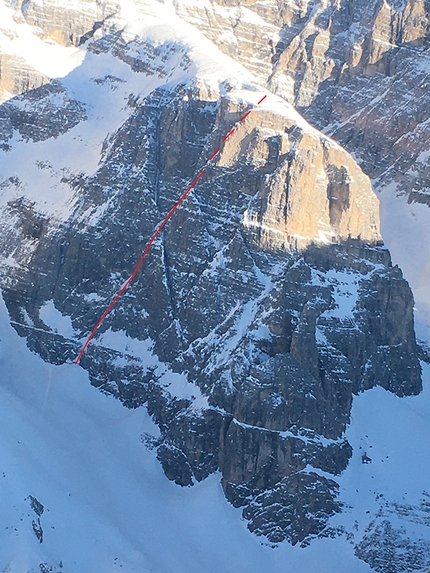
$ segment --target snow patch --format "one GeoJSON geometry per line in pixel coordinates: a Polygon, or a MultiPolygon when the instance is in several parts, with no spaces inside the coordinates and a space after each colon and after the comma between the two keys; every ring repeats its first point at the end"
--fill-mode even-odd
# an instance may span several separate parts
{"type": "Polygon", "coordinates": [[[381,230],[384,241],[390,252],[394,264],[398,264],[402,270],[404,276],[410,284],[413,291],[415,302],[415,322],[417,333],[419,338],[430,342],[430,210],[427,205],[418,203],[408,204],[406,195],[397,195],[395,183],[383,189],[380,194],[381,214],[381,230]]]}
{"type": "Polygon", "coordinates": [[[42,306],[39,312],[40,319],[54,332],[66,338],[74,338],[76,334],[70,317],[62,314],[55,306],[54,301],[51,299],[42,306]]]}
{"type": "Polygon", "coordinates": [[[353,448],[353,456],[347,468],[339,479],[340,489],[340,501],[345,503],[346,511],[330,520],[333,526],[343,523],[347,530],[354,533],[357,542],[369,523],[381,509],[388,513],[393,526],[406,528],[411,540],[419,538],[430,539],[430,520],[425,524],[421,522],[414,508],[418,508],[423,500],[423,492],[429,492],[430,458],[427,454],[430,437],[430,430],[428,422],[428,414],[430,410],[430,366],[423,364],[424,390],[420,395],[400,398],[380,387],[375,387],[353,398],[351,421],[345,436],[353,448]],[[395,505],[409,507],[409,512],[398,513],[395,509],[395,505]]]}

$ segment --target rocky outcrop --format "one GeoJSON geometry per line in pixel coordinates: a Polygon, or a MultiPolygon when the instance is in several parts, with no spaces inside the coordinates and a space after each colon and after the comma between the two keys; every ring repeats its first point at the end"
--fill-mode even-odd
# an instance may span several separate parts
{"type": "Polygon", "coordinates": [[[5,53],[0,53],[0,102],[8,99],[8,97],[24,93],[30,90],[38,87],[48,82],[49,78],[32,67],[22,58],[5,53]]]}
{"type": "Polygon", "coordinates": [[[56,79],[49,83],[30,91],[24,95],[15,97],[2,105],[0,111],[0,139],[3,150],[7,151],[9,148],[8,141],[17,135],[20,140],[42,141],[52,138],[56,138],[61,134],[67,132],[80,122],[86,119],[86,112],[81,104],[69,96],[66,90],[56,79]]]}
{"type": "MultiPolygon", "coordinates": [[[[328,242],[351,237],[359,237],[365,241],[374,242],[380,239],[379,230],[379,209],[378,200],[371,190],[369,181],[354,161],[344,155],[344,151],[327,140],[321,140],[315,133],[303,131],[292,125],[287,125],[283,128],[289,133],[268,141],[269,146],[278,146],[279,152],[268,150],[268,158],[271,162],[270,152],[274,155],[274,171],[266,176],[266,183],[269,189],[255,195],[244,215],[246,226],[257,228],[261,246],[279,243],[283,235],[288,237],[288,245],[294,244],[299,248],[311,242],[328,242]]],[[[253,160],[257,162],[260,158],[254,154],[253,160]]],[[[255,114],[254,121],[261,119],[255,114]]]]}
{"type": "Polygon", "coordinates": [[[244,510],[244,517],[249,520],[249,529],[259,535],[264,535],[274,543],[282,541],[287,537],[293,544],[303,540],[303,536],[308,537],[319,533],[326,527],[327,517],[340,510],[340,506],[334,500],[338,487],[335,482],[315,473],[297,473],[282,479],[272,490],[265,491],[254,499],[252,503],[244,510]]]}

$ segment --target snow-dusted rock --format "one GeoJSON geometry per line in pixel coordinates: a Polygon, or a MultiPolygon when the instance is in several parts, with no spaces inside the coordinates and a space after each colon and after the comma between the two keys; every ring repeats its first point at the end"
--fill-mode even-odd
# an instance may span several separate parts
{"type": "MultiPolygon", "coordinates": [[[[81,361],[94,384],[134,408],[145,404],[161,431],[154,444],[167,477],[186,487],[220,471],[226,497],[241,508],[252,530],[274,542],[306,543],[314,535],[326,535],[328,518],[341,510],[337,483],[353,452],[345,437],[354,395],[379,384],[400,397],[421,392],[421,373],[413,324],[413,299],[409,286],[381,243],[378,202],[367,176],[343,148],[308,124],[290,105],[258,84],[243,43],[259,51],[259,17],[273,18],[272,4],[239,6],[238,34],[244,34],[236,61],[228,56],[230,38],[221,51],[191,23],[183,20],[180,4],[129,1],[112,17],[104,4],[86,3],[81,14],[78,4],[50,19],[55,3],[24,3],[20,25],[29,33],[38,25],[37,42],[65,49],[75,65],[61,68],[64,76],[7,101],[0,109],[5,162],[0,173],[2,232],[2,288],[12,324],[33,350],[55,365],[72,361],[107,305],[132,272],[154,230],[203,167],[206,173],[159,235],[136,278],[105,321],[81,361]],[[221,151],[208,162],[218,145],[221,151]]],[[[295,30],[311,19],[315,27],[323,24],[305,1],[300,8],[285,8],[282,18],[295,30]]],[[[296,33],[299,56],[303,42],[309,49],[312,68],[327,52],[326,36],[307,37],[296,33]]],[[[308,91],[320,88],[330,66],[303,85],[302,105],[312,102],[308,91]]],[[[289,60],[285,39],[277,65],[289,60]]]]}

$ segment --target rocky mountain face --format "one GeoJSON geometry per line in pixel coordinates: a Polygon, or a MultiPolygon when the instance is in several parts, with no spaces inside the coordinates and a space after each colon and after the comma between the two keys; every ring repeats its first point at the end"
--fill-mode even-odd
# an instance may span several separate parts
{"type": "MultiPolygon", "coordinates": [[[[367,173],[395,180],[400,149],[410,163],[418,160],[400,140],[407,129],[416,136],[421,115],[412,113],[409,127],[400,119],[384,132],[390,105],[399,104],[405,73],[416,52],[425,57],[428,9],[424,2],[362,4],[350,1],[294,4],[256,3],[194,5],[179,1],[170,7],[167,32],[165,15],[139,30],[124,28],[124,14],[114,5],[86,2],[64,10],[55,2],[9,4],[20,26],[36,26],[39,39],[86,51],[82,63],[64,78],[2,85],[13,96],[0,106],[0,136],[4,159],[1,174],[1,286],[13,326],[35,352],[54,364],[74,361],[88,333],[129,276],[157,226],[203,167],[206,173],[157,238],[136,279],[114,307],[81,360],[94,385],[120,398],[128,408],[146,406],[161,430],[161,438],[145,440],[154,448],[168,478],[187,487],[219,471],[226,498],[242,510],[250,530],[273,542],[309,543],[313,536],[339,535],[327,526],[330,515],[342,511],[336,478],[347,466],[353,450],[344,437],[354,395],[378,385],[399,396],[418,394],[422,388],[419,353],[414,334],[412,293],[399,268],[393,265],[380,236],[378,202],[367,173]],[[302,119],[291,103],[360,158],[362,168],[342,146],[302,119]],[[242,64],[228,70],[227,59],[209,40],[242,64]],[[67,332],[50,320],[53,314],[70,323],[67,332]],[[200,44],[180,36],[188,25],[200,44]],[[273,91],[260,106],[256,105],[265,92],[262,83],[273,91]],[[369,167],[379,153],[385,163],[369,167]],[[221,151],[208,162],[218,145],[221,151]]],[[[357,556],[375,566],[367,539],[390,527],[383,522],[356,546],[357,556]]],[[[154,6],[142,2],[143,19],[154,18],[154,6]]],[[[421,78],[412,88],[424,92],[425,69],[421,78]]],[[[423,547],[423,563],[429,565],[428,548],[423,547]]],[[[376,571],[392,571],[388,562],[376,571]]]]}
{"type": "Polygon", "coordinates": [[[429,97],[428,93],[430,6],[426,0],[374,0],[367,2],[352,0],[326,0],[319,2],[306,1],[290,3],[268,2],[208,2],[197,11],[189,2],[178,0],[174,3],[179,14],[197,26],[215,42],[219,48],[236,58],[255,73],[271,90],[296,106],[313,125],[327,133],[352,153],[366,173],[372,177],[377,191],[392,185],[398,192],[407,194],[410,200],[428,204],[429,134],[428,127],[429,97]]]}
{"type": "Polygon", "coordinates": [[[275,65],[273,80],[286,75],[294,80],[296,104],[310,121],[333,137],[354,154],[365,171],[374,179],[377,189],[392,185],[400,192],[408,195],[410,201],[428,202],[428,166],[429,135],[427,122],[429,106],[428,92],[430,4],[422,1],[392,2],[368,2],[366,11],[356,10],[352,2],[345,2],[341,9],[333,11],[315,25],[310,19],[304,26],[296,40],[299,45],[295,54],[297,66],[287,54],[288,49],[282,53],[275,65]],[[306,44],[323,36],[331,38],[323,57],[333,63],[331,72],[322,71],[317,58],[312,57],[315,47],[306,52],[306,44]],[[301,77],[300,69],[307,69],[301,77]],[[311,55],[307,62],[306,53],[311,55]]]}

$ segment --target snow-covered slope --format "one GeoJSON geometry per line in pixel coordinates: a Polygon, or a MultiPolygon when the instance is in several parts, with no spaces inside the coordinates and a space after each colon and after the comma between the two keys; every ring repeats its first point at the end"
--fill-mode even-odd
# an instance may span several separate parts
{"type": "Polygon", "coordinates": [[[35,88],[45,83],[51,78],[63,77],[81,63],[84,56],[84,51],[72,46],[65,46],[53,41],[43,41],[41,29],[35,26],[31,26],[26,23],[22,14],[7,2],[1,1],[0,6],[0,44],[1,60],[0,67],[1,71],[0,80],[0,103],[31,88],[35,88]]]}

